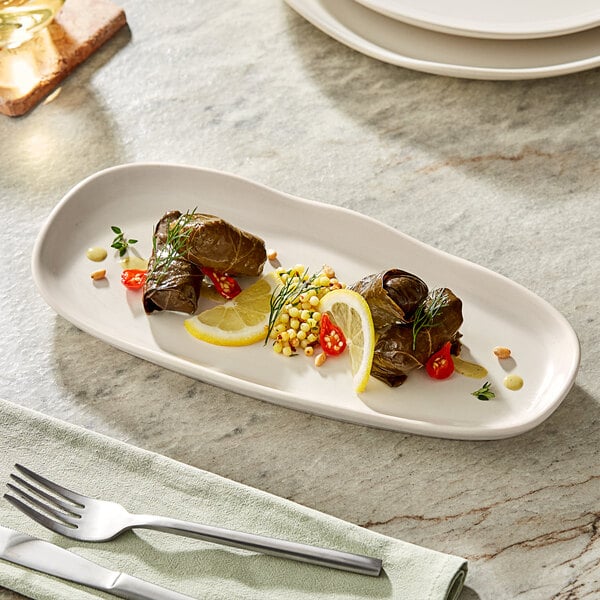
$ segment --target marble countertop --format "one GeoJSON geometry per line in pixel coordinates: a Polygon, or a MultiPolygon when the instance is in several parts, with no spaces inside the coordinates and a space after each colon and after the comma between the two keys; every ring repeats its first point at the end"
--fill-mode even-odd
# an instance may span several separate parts
{"type": "MultiPolygon", "coordinates": [[[[405,70],[370,59],[326,37],[281,2],[172,0],[168,3],[121,0],[130,24],[66,80],[58,97],[22,118],[0,118],[0,203],[5,224],[0,233],[2,282],[0,341],[2,398],[270,492],[390,536],[469,559],[470,570],[461,600],[569,600],[600,598],[600,434],[600,291],[599,106],[600,70],[545,80],[505,82],[459,80],[405,70]],[[53,206],[73,185],[98,170],[118,164],[145,161],[191,164],[235,173],[291,194],[360,211],[429,244],[489,268],[522,284],[552,304],[569,320],[581,341],[582,361],[575,385],[559,408],[543,423],[527,434],[501,441],[469,442],[429,438],[347,424],[298,412],[222,390],[149,364],[96,340],[56,315],[39,296],[31,279],[30,260],[34,240],[53,206]]],[[[0,599],[13,600],[18,596],[5,590],[0,599]]]]}

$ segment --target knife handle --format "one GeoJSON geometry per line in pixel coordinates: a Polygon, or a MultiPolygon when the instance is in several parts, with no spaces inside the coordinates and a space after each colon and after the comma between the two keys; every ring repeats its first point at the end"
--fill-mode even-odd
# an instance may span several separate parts
{"type": "Polygon", "coordinates": [[[191,597],[162,587],[126,574],[121,573],[111,586],[104,591],[127,600],[193,600],[191,597]]]}
{"type": "Polygon", "coordinates": [[[239,548],[274,556],[375,577],[379,576],[382,568],[382,561],[376,558],[274,538],[169,518],[149,515],[134,515],[135,527],[147,528],[239,548]]]}

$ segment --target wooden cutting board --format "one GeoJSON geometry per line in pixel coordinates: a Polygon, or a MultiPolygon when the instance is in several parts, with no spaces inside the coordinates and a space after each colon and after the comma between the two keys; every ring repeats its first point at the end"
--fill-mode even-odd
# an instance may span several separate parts
{"type": "Polygon", "coordinates": [[[10,116],[22,116],[51,94],[69,74],[99,48],[127,23],[124,11],[109,0],[67,0],[51,24],[34,38],[17,48],[0,50],[0,113],[10,116]]]}

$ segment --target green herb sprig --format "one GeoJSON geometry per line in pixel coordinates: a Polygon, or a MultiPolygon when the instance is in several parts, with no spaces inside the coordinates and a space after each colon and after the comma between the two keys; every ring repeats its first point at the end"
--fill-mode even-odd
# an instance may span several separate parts
{"type": "Polygon", "coordinates": [[[193,230],[192,228],[186,228],[186,226],[192,216],[196,214],[196,209],[183,214],[169,224],[167,228],[167,235],[163,247],[159,249],[156,235],[152,237],[153,253],[155,259],[153,271],[156,275],[155,285],[159,285],[162,280],[167,274],[172,264],[176,259],[180,258],[183,251],[193,230]]]}
{"type": "Polygon", "coordinates": [[[302,274],[297,277],[289,276],[284,283],[273,292],[270,299],[270,311],[267,331],[264,344],[267,344],[272,331],[281,312],[286,305],[292,303],[296,303],[300,295],[320,288],[313,283],[319,274],[314,274],[306,279],[304,279],[302,274]]]}
{"type": "Polygon", "coordinates": [[[435,319],[441,309],[448,305],[449,300],[444,287],[431,291],[427,299],[418,306],[415,312],[412,327],[412,334],[413,340],[412,349],[415,350],[417,341],[418,334],[424,329],[433,327],[435,319]]]}
{"type": "Polygon", "coordinates": [[[124,233],[119,227],[115,226],[111,226],[111,229],[116,235],[111,245],[111,247],[119,251],[119,256],[123,257],[127,252],[129,246],[135,244],[139,240],[133,239],[126,239],[124,233]]]}
{"type": "Polygon", "coordinates": [[[488,401],[495,398],[495,393],[491,389],[491,385],[489,382],[485,382],[485,384],[479,389],[471,393],[474,396],[478,399],[482,401],[488,401]]]}

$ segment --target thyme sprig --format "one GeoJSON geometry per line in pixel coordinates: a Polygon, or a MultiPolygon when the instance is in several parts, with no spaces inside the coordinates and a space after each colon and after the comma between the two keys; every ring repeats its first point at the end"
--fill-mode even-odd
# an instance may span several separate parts
{"type": "Polygon", "coordinates": [[[478,399],[482,401],[488,401],[495,398],[495,393],[491,389],[491,385],[489,382],[485,382],[485,384],[479,389],[471,393],[474,396],[478,399]]]}
{"type": "Polygon", "coordinates": [[[270,300],[270,311],[267,331],[264,344],[267,344],[273,329],[281,312],[287,304],[298,304],[300,295],[319,289],[319,286],[314,285],[315,281],[319,274],[315,274],[306,278],[308,271],[307,269],[303,274],[293,275],[289,272],[287,278],[282,285],[276,288],[272,294],[270,300]]]}
{"type": "Polygon", "coordinates": [[[181,215],[167,226],[167,235],[163,246],[159,249],[156,235],[152,237],[153,253],[155,260],[153,272],[157,274],[155,284],[159,285],[162,280],[167,274],[173,262],[180,258],[193,230],[192,228],[186,228],[186,226],[192,216],[196,213],[196,208],[181,215]]]}
{"type": "Polygon", "coordinates": [[[435,326],[434,322],[440,310],[448,305],[449,301],[448,297],[444,288],[439,288],[431,291],[427,299],[418,306],[415,312],[412,327],[412,334],[413,340],[412,349],[415,350],[418,335],[422,330],[435,326]]]}
{"type": "Polygon", "coordinates": [[[113,240],[111,247],[119,251],[119,256],[123,257],[126,253],[130,245],[136,244],[138,240],[134,239],[129,239],[125,238],[124,232],[120,228],[116,226],[111,226],[111,230],[117,235],[113,240]]]}

